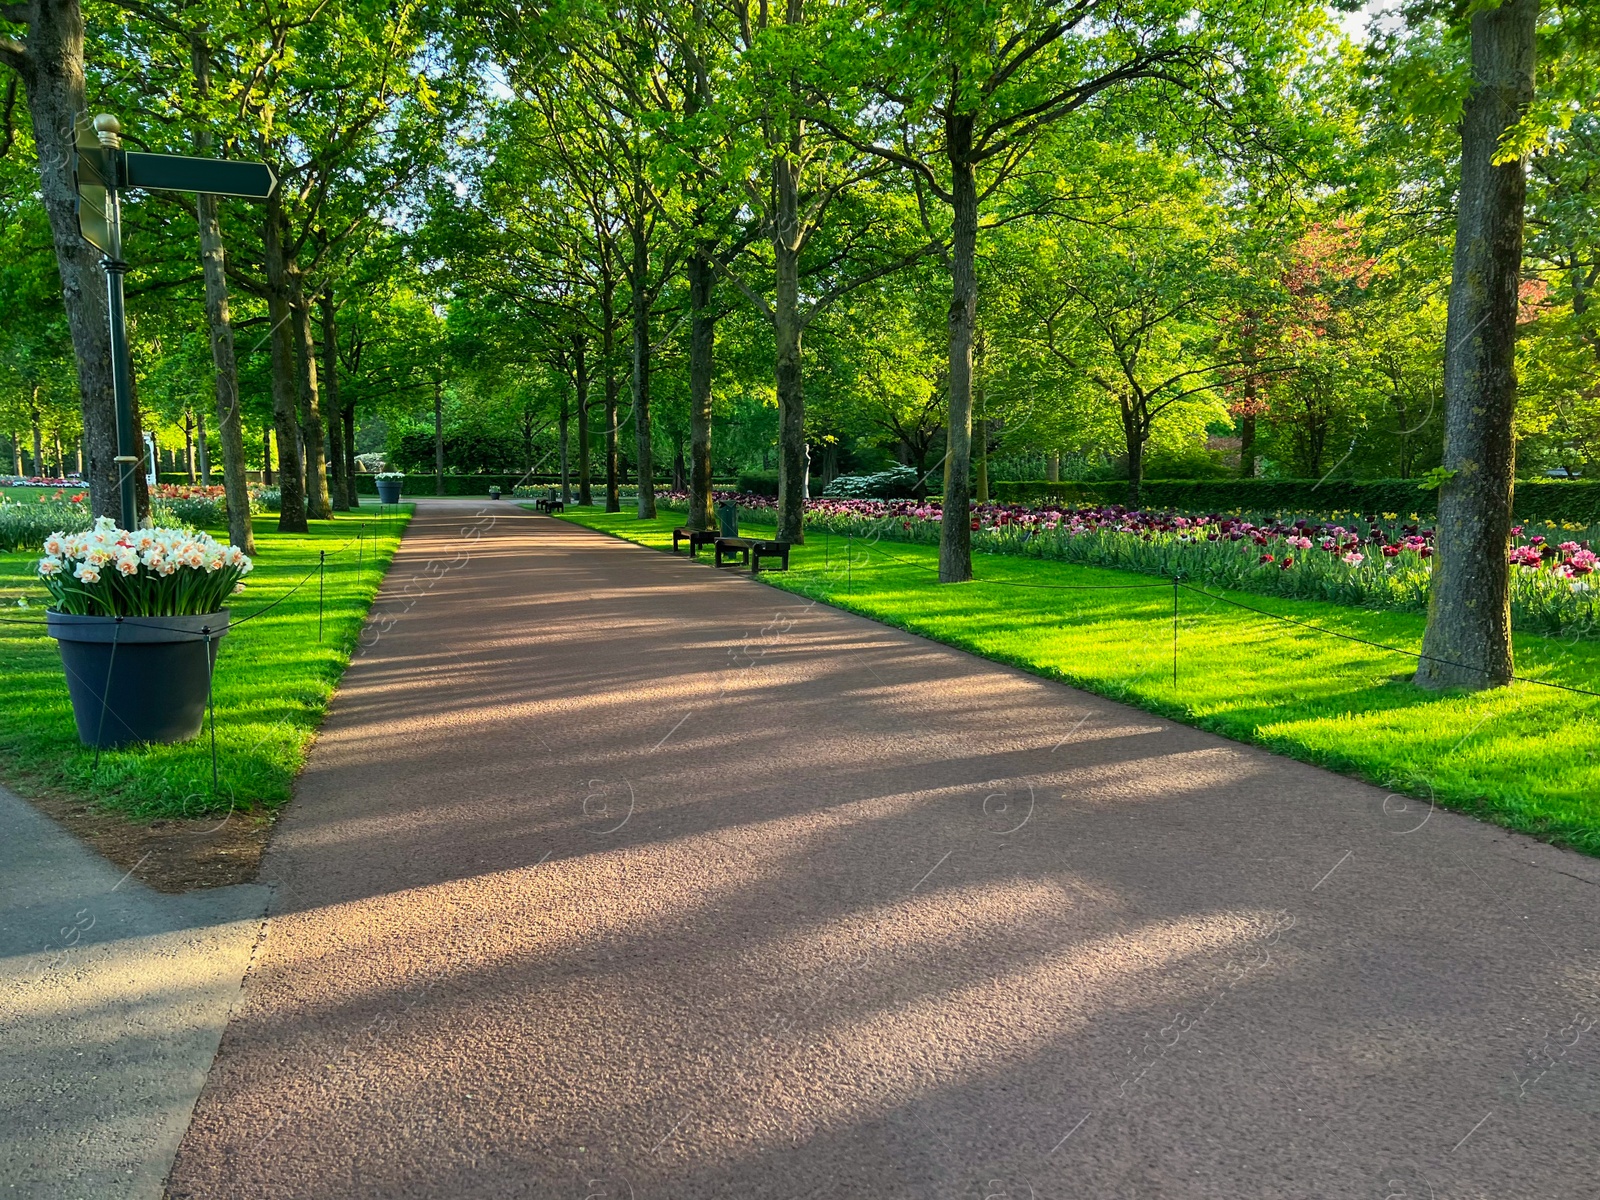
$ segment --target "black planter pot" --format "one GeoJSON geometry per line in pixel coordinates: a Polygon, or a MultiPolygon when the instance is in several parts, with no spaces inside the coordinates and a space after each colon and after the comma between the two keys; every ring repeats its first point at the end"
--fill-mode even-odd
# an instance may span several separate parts
{"type": "Polygon", "coordinates": [[[380,502],[386,504],[393,504],[400,502],[403,480],[386,480],[380,479],[375,481],[380,502]]]}
{"type": "Polygon", "coordinates": [[[229,610],[204,615],[112,618],[47,612],[49,634],[58,640],[80,738],[87,745],[109,749],[140,742],[179,742],[197,735],[202,727],[218,642],[228,632],[229,610]],[[208,658],[206,631],[210,631],[208,658]]]}

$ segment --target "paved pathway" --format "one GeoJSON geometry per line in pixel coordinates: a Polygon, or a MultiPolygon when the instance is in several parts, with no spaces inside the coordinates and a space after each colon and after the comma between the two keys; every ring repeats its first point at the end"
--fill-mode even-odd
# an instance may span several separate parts
{"type": "Polygon", "coordinates": [[[152,1200],[158,1196],[210,1066],[261,929],[268,889],[252,884],[178,896],[157,894],[116,868],[10,792],[0,789],[0,1200],[152,1200]]]}
{"type": "Polygon", "coordinates": [[[1339,777],[1157,719],[734,577],[501,505],[423,503],[263,869],[278,886],[270,929],[170,1177],[174,1197],[873,1197],[1451,1197],[1593,1196],[1600,1131],[1600,866],[1339,777]]]}

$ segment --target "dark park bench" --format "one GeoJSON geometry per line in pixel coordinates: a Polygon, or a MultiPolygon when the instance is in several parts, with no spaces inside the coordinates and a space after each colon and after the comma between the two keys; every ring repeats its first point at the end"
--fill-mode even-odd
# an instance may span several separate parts
{"type": "Polygon", "coordinates": [[[548,497],[542,497],[535,500],[535,509],[547,513],[564,512],[564,501],[558,498],[548,497]]]}
{"type": "Polygon", "coordinates": [[[750,539],[739,537],[726,537],[718,535],[714,540],[715,556],[715,566],[722,567],[725,555],[741,564],[748,564],[750,560],[750,552],[753,544],[750,539]]]}
{"type": "Polygon", "coordinates": [[[688,540],[689,546],[689,554],[691,558],[697,557],[698,548],[714,546],[720,535],[716,530],[692,530],[686,527],[676,527],[673,532],[673,554],[679,553],[680,541],[688,540]]]}
{"type": "Polygon", "coordinates": [[[753,574],[760,572],[762,559],[778,559],[781,563],[781,570],[788,571],[789,564],[790,543],[780,541],[756,540],[751,542],[751,568],[753,574]]]}
{"type": "Polygon", "coordinates": [[[780,561],[782,570],[788,571],[790,543],[778,541],[753,539],[741,537],[717,537],[714,542],[717,567],[724,565],[724,558],[734,559],[741,565],[749,564],[753,575],[760,572],[762,559],[776,559],[780,561]]]}

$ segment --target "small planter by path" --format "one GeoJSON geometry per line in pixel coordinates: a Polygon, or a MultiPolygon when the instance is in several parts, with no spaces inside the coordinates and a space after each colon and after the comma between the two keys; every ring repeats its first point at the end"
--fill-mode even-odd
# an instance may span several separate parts
{"type": "Polygon", "coordinates": [[[217,644],[229,628],[228,598],[240,591],[253,564],[237,547],[223,545],[201,532],[183,528],[122,529],[104,516],[85,534],[54,532],[46,540],[36,571],[53,600],[47,612],[47,630],[59,646],[80,740],[101,749],[141,742],[179,742],[200,732],[206,709],[217,644]]]}
{"type": "Polygon", "coordinates": [[[375,481],[380,502],[386,504],[394,504],[400,501],[403,483],[403,479],[385,479],[380,477],[375,481]]]}
{"type": "Polygon", "coordinates": [[[193,737],[201,731],[218,643],[228,630],[230,612],[224,609],[210,614],[154,617],[110,617],[47,612],[48,633],[58,640],[79,736],[86,745],[109,749],[139,742],[179,742],[193,737]]]}

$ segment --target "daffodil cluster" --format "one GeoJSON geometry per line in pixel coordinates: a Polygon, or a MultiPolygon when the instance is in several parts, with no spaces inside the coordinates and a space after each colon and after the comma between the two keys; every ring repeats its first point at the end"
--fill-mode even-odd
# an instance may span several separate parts
{"type": "Polygon", "coordinates": [[[86,533],[55,532],[46,538],[37,570],[58,612],[100,616],[201,615],[221,610],[231,595],[243,589],[242,578],[252,570],[251,560],[235,546],[223,545],[206,534],[179,528],[120,529],[111,518],[101,517],[86,533]]]}

